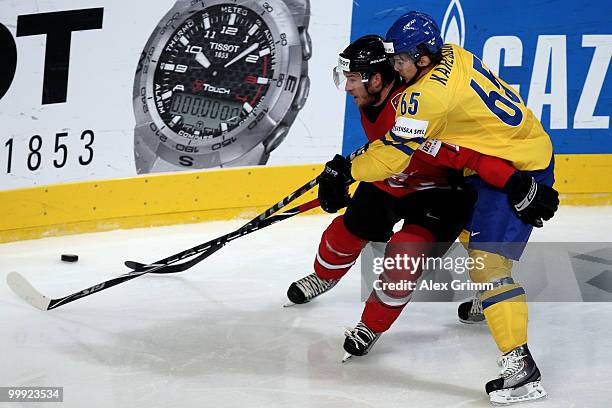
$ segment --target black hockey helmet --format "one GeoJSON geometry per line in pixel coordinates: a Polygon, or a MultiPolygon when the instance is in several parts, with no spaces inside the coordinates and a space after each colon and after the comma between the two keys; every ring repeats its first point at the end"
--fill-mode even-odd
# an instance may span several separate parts
{"type": "Polygon", "coordinates": [[[381,74],[384,84],[391,82],[396,76],[394,69],[385,51],[384,41],[382,37],[377,35],[367,35],[359,38],[353,42],[339,54],[338,66],[334,68],[333,73],[334,83],[339,89],[343,89],[344,76],[342,72],[357,72],[361,74],[362,82],[367,83],[372,75],[377,72],[381,74]]]}

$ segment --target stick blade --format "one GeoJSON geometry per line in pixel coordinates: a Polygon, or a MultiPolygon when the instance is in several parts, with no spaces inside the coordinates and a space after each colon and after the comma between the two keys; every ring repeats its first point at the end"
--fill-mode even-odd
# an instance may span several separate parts
{"type": "Polygon", "coordinates": [[[124,264],[127,267],[133,270],[142,270],[148,265],[139,262],[133,261],[125,261],[124,264]]]}
{"type": "Polygon", "coordinates": [[[51,299],[43,295],[30,284],[23,276],[16,272],[10,272],[7,276],[6,280],[9,287],[15,294],[37,309],[45,311],[48,310],[51,300],[51,299]]]}

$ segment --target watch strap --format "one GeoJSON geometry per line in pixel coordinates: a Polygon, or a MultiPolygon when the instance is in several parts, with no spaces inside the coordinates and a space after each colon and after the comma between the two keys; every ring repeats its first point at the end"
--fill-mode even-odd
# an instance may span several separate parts
{"type": "Polygon", "coordinates": [[[224,163],[221,167],[230,167],[256,165],[265,164],[268,160],[271,152],[284,140],[297,116],[297,115],[304,105],[308,96],[310,87],[310,81],[308,75],[308,61],[312,54],[312,48],[311,41],[308,31],[308,26],[310,19],[310,0],[282,0],[291,11],[297,26],[302,49],[302,64],[299,83],[292,103],[287,113],[266,139],[244,155],[228,163],[224,163]]]}

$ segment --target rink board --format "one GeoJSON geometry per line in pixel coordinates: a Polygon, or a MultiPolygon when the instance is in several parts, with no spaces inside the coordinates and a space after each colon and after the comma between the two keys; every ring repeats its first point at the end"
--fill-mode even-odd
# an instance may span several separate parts
{"type": "MultiPolygon", "coordinates": [[[[0,192],[0,242],[5,242],[51,236],[120,229],[199,222],[211,220],[253,217],[319,174],[321,165],[297,165],[278,167],[257,167],[209,171],[153,175],[130,178],[64,184],[0,192]]],[[[612,173],[612,155],[586,155],[558,155],[556,159],[556,187],[562,194],[562,203],[568,205],[612,205],[612,180],[606,176],[612,173]]],[[[316,188],[295,202],[301,203],[316,197],[316,188]]]]}
{"type": "MultiPolygon", "coordinates": [[[[4,214],[0,221],[0,242],[5,242],[50,236],[119,229],[201,222],[211,220],[253,217],[318,175],[323,168],[318,165],[297,165],[282,167],[258,167],[196,172],[151,175],[129,178],[64,184],[6,191],[0,191],[0,213],[4,214]]],[[[295,201],[296,205],[317,197],[315,188],[295,201]]]]}

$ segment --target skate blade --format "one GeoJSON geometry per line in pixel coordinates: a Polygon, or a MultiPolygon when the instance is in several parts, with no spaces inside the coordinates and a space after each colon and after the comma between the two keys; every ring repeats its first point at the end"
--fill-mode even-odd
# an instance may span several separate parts
{"type": "Polygon", "coordinates": [[[283,305],[284,308],[291,307],[299,305],[304,305],[310,302],[308,301],[301,303],[295,303],[291,301],[289,301],[283,305]]]}
{"type": "Polygon", "coordinates": [[[349,359],[353,357],[353,355],[349,353],[345,353],[345,354],[342,360],[342,363],[344,363],[349,360],[349,359]]]}
{"type": "Polygon", "coordinates": [[[459,319],[461,318],[457,319],[462,323],[464,324],[473,325],[485,325],[486,323],[486,319],[485,319],[478,321],[459,319]]]}
{"type": "Polygon", "coordinates": [[[494,406],[507,406],[513,404],[545,398],[547,394],[540,381],[533,381],[535,382],[528,383],[520,387],[494,391],[489,394],[491,404],[494,406]]]}

